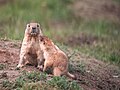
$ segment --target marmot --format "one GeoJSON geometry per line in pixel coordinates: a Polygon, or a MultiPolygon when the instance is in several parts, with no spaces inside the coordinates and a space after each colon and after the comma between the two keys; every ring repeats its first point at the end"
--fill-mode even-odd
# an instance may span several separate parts
{"type": "Polygon", "coordinates": [[[45,59],[44,64],[43,71],[45,71],[48,66],[48,68],[52,67],[53,71],[53,75],[56,76],[66,75],[70,77],[71,78],[75,79],[75,76],[69,73],[68,70],[68,59],[67,55],[56,46],[52,41],[52,39],[51,41],[48,37],[44,36],[40,36],[40,45],[42,52],[43,50],[43,55],[45,59]]]}
{"type": "Polygon", "coordinates": [[[39,37],[43,35],[40,25],[41,24],[35,23],[31,23],[27,24],[25,32],[24,37],[22,44],[21,50],[20,53],[20,58],[19,63],[17,67],[19,68],[22,67],[27,63],[40,67],[41,63],[42,62],[44,58],[43,59],[43,54],[40,48],[39,42],[39,40],[40,42],[39,37]]]}

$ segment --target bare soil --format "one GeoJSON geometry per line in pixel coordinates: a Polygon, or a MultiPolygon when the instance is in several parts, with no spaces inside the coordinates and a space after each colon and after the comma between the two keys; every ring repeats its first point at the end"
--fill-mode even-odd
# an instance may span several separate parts
{"type": "MultiPolygon", "coordinates": [[[[90,57],[86,57],[86,56],[80,53],[76,53],[72,58],[76,59],[71,61],[73,64],[73,73],[77,76],[77,80],[76,80],[84,90],[120,90],[120,71],[118,67],[116,66],[111,65],[107,63],[107,64],[101,61],[90,57]],[[75,67],[82,62],[85,66],[85,71],[83,68],[83,71],[76,68],[75,67]]],[[[0,65],[2,65],[3,63],[4,67],[2,68],[0,68],[0,87],[2,81],[7,78],[8,80],[13,81],[18,77],[21,75],[22,71],[28,71],[26,72],[34,71],[39,72],[39,70],[35,68],[37,67],[27,65],[23,68],[19,70],[16,70],[16,66],[17,66],[19,59],[19,54],[21,43],[22,42],[14,41],[4,40],[0,40],[0,65]]],[[[69,49],[67,50],[70,52],[73,50],[69,49]]]]}

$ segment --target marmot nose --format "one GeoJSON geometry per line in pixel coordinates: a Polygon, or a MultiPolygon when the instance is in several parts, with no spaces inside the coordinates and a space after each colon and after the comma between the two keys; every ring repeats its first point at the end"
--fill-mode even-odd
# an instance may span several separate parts
{"type": "Polygon", "coordinates": [[[36,29],[36,27],[32,27],[32,29],[36,29]]]}
{"type": "Polygon", "coordinates": [[[32,27],[32,33],[35,33],[36,31],[36,27],[32,27]]]}

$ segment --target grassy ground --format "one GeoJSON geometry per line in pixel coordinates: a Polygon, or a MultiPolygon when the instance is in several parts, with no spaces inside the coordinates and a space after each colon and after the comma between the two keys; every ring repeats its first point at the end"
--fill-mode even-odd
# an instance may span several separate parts
{"type": "Polygon", "coordinates": [[[50,70],[49,70],[45,72],[40,72],[35,66],[25,65],[26,66],[20,69],[16,69],[17,63],[18,65],[19,58],[20,42],[11,40],[12,41],[6,40],[0,40],[0,90],[19,90],[22,88],[25,90],[28,88],[28,90],[34,89],[34,88],[39,90],[39,88],[49,90],[60,90],[81,90],[82,87],[85,90],[94,90],[92,89],[99,90],[110,90],[108,89],[115,90],[119,90],[120,82],[119,78],[120,72],[119,68],[116,66],[112,65],[91,57],[87,57],[86,54],[81,53],[78,49],[71,48],[63,44],[64,45],[58,44],[58,45],[69,57],[69,68],[68,68],[70,73],[75,75],[76,76],[76,80],[72,80],[69,78],[65,76],[61,77],[51,77],[49,76],[50,72],[50,70]]]}
{"type": "Polygon", "coordinates": [[[119,49],[120,44],[119,40],[120,36],[120,24],[115,24],[110,22],[102,21],[97,21],[92,22],[88,22],[84,24],[85,26],[80,27],[80,33],[82,33],[86,34],[79,38],[80,34],[79,33],[76,39],[78,39],[80,42],[80,39],[85,39],[83,43],[82,40],[78,47],[79,50],[82,51],[87,54],[91,56],[91,55],[101,60],[113,62],[117,63],[119,66],[120,62],[120,47],[119,49]]]}
{"type": "MultiPolygon", "coordinates": [[[[87,56],[91,56],[97,59],[102,60],[106,62],[114,63],[116,65],[120,66],[120,40],[119,42],[120,36],[120,22],[113,22],[106,19],[102,20],[85,20],[84,18],[76,17],[73,12],[69,7],[72,3],[74,1],[70,0],[52,0],[52,2],[49,0],[35,0],[37,1],[29,0],[14,0],[14,2],[10,2],[4,5],[0,6],[0,38],[8,38],[18,40],[22,40],[23,38],[25,26],[28,22],[35,21],[41,24],[44,34],[51,38],[61,48],[65,51],[67,47],[72,47],[75,51],[84,53],[87,56]]],[[[58,90],[58,88],[64,90],[66,90],[66,88],[70,90],[80,90],[81,88],[73,81],[74,82],[68,81],[64,77],[58,78],[60,77],[55,77],[47,82],[45,85],[46,80],[46,76],[44,73],[41,77],[41,74],[38,74],[34,72],[35,73],[24,73],[23,76],[19,77],[14,83],[7,81],[2,82],[3,87],[8,88],[6,87],[10,88],[10,86],[13,90],[17,85],[18,90],[19,90],[19,88],[23,87],[23,90],[27,90],[25,88],[29,88],[28,90],[33,90],[31,89],[36,88],[38,89],[42,87],[47,88],[53,88],[54,90],[58,90]],[[39,86],[38,83],[32,83],[35,82],[37,81],[35,80],[40,81],[39,86]],[[22,85],[27,82],[26,87],[22,85]],[[50,85],[49,81],[52,83],[50,85]],[[45,86],[41,86],[41,84],[43,85],[45,86]],[[46,87],[46,85],[48,86],[50,87],[46,87]],[[32,78],[35,77],[37,78],[32,78]],[[42,77],[44,78],[39,78],[42,77]],[[57,83],[55,82],[58,81],[57,83]]],[[[80,65],[80,68],[84,73],[84,69],[81,69],[82,68],[84,68],[84,65],[80,65]]],[[[0,70],[4,68],[4,65],[0,65],[0,70]]],[[[119,3],[120,0],[115,0],[119,3]]]]}
{"type": "Polygon", "coordinates": [[[28,73],[25,71],[23,71],[22,75],[19,77],[13,82],[14,81],[4,80],[2,83],[2,85],[3,89],[8,90],[14,89],[17,90],[34,90],[32,89],[37,90],[82,90],[80,86],[75,82],[77,81],[70,81],[68,80],[64,77],[54,77],[49,79],[51,80],[47,80],[47,74],[43,73],[33,72],[35,71],[28,73]]]}

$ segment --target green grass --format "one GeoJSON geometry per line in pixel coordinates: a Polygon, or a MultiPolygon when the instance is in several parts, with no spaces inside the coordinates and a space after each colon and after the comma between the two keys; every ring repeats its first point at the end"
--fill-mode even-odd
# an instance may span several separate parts
{"type": "Polygon", "coordinates": [[[1,31],[0,36],[3,37],[8,37],[12,39],[22,39],[20,38],[24,36],[23,35],[26,24],[32,21],[35,21],[42,24],[42,26],[46,26],[44,27],[49,28],[49,23],[52,21],[65,21],[71,19],[71,13],[69,9],[68,10],[66,4],[70,3],[70,0],[53,0],[52,2],[48,0],[38,0],[34,1],[30,0],[23,1],[25,0],[17,0],[12,3],[9,3],[3,6],[1,6],[0,11],[1,12],[0,15],[1,16],[0,18],[1,28],[0,27],[1,31]]]}
{"type": "Polygon", "coordinates": [[[72,82],[67,81],[65,77],[53,77],[49,82],[48,80],[48,84],[51,86],[58,87],[62,90],[82,90],[78,84],[77,85],[76,81],[72,81],[72,82]]]}
{"type": "Polygon", "coordinates": [[[69,81],[64,77],[54,77],[49,80],[47,80],[47,78],[46,74],[37,72],[34,72],[34,71],[30,73],[24,71],[22,75],[18,77],[15,81],[11,81],[5,80],[2,82],[2,87],[8,90],[14,90],[12,89],[17,90],[82,90],[80,86],[78,85],[76,81],[69,81]]]}
{"type": "Polygon", "coordinates": [[[0,70],[4,70],[2,69],[6,68],[6,65],[4,64],[0,64],[0,70]]]}
{"type": "Polygon", "coordinates": [[[32,89],[37,90],[84,90],[82,89],[81,89],[79,85],[74,81],[70,82],[72,81],[66,81],[68,80],[64,77],[53,77],[52,79],[47,81],[47,82],[42,81],[38,83],[39,82],[35,83],[28,83],[23,86],[22,90],[34,90],[32,89]]]}
{"type": "Polygon", "coordinates": [[[116,1],[115,2],[120,4],[120,0],[114,0],[112,1],[116,1]]]}
{"type": "Polygon", "coordinates": [[[38,83],[29,83],[25,84],[21,90],[60,90],[56,87],[53,87],[49,85],[44,82],[40,82],[38,83]]]}
{"type": "Polygon", "coordinates": [[[34,82],[36,82],[42,80],[46,80],[47,76],[46,78],[46,74],[42,73],[34,72],[30,73],[28,73],[26,74],[27,78],[33,81],[34,82]]]}
{"type": "Polygon", "coordinates": [[[120,44],[119,40],[120,36],[120,24],[110,23],[112,22],[100,21],[96,21],[92,22],[88,22],[85,24],[84,25],[82,29],[84,33],[88,36],[91,36],[89,37],[88,38],[88,39],[92,37],[97,37],[97,40],[95,41],[96,42],[89,45],[90,44],[84,44],[80,46],[77,46],[78,49],[84,53],[88,54],[89,56],[93,56],[98,59],[106,61],[114,62],[119,65],[120,63],[120,50],[119,52],[120,47],[119,49],[120,44]]]}
{"type": "Polygon", "coordinates": [[[12,83],[10,81],[6,80],[5,79],[2,83],[2,86],[6,88],[9,87],[11,87],[12,83]]]}

